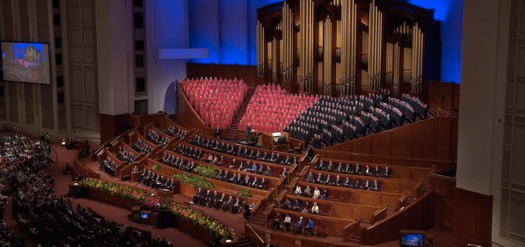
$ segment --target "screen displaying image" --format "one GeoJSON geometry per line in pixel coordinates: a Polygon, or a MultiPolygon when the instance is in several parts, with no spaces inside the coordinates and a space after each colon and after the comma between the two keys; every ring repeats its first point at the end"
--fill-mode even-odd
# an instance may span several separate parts
{"type": "Polygon", "coordinates": [[[423,247],[424,245],[424,234],[410,233],[408,234],[404,234],[402,237],[401,242],[401,246],[406,247],[423,247]]]}
{"type": "Polygon", "coordinates": [[[24,82],[43,84],[50,84],[49,52],[48,48],[48,44],[38,43],[6,42],[2,42],[1,45],[2,67],[3,80],[7,81],[24,82]]]}
{"type": "Polygon", "coordinates": [[[141,213],[140,215],[142,219],[148,219],[149,218],[149,214],[147,213],[141,213]]]}

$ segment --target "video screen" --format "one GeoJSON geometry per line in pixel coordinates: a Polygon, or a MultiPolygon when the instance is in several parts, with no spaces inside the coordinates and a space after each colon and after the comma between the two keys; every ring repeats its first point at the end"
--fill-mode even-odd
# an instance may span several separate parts
{"type": "Polygon", "coordinates": [[[147,213],[142,213],[140,214],[141,218],[142,219],[149,219],[149,214],[147,213]]]}
{"type": "Polygon", "coordinates": [[[5,42],[1,42],[2,70],[2,80],[7,81],[24,82],[42,84],[50,84],[51,82],[50,78],[49,45],[42,43],[5,42]]]}
{"type": "Polygon", "coordinates": [[[410,233],[402,235],[401,242],[401,246],[404,247],[423,247],[424,245],[424,234],[414,233],[410,233]]]}

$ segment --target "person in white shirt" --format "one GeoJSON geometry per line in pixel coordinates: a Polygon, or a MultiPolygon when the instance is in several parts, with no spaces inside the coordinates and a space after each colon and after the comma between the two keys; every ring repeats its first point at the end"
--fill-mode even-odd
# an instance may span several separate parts
{"type": "Polygon", "coordinates": [[[314,199],[318,199],[320,196],[320,190],[316,187],[315,186],[314,192],[312,198],[314,199]]]}
{"type": "Polygon", "coordinates": [[[295,190],[294,195],[299,196],[303,195],[302,194],[302,187],[301,189],[300,185],[297,185],[295,190]]]}
{"type": "Polygon", "coordinates": [[[290,215],[286,215],[284,220],[283,223],[284,229],[285,231],[289,231],[290,229],[291,223],[291,219],[290,215]]]}
{"type": "Polygon", "coordinates": [[[311,210],[312,214],[319,214],[319,207],[315,201],[314,203],[311,210]]]}

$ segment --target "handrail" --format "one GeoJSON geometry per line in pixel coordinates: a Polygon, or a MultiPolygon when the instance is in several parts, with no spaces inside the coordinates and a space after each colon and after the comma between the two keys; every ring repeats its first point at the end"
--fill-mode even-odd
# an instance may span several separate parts
{"type": "Polygon", "coordinates": [[[355,219],[357,220],[347,225],[343,228],[343,240],[346,241],[350,241],[353,237],[355,235],[359,234],[360,225],[361,221],[360,219],[355,219]]]}
{"type": "Polygon", "coordinates": [[[399,211],[399,210],[407,205],[408,199],[408,193],[407,193],[401,197],[397,202],[396,206],[395,211],[399,211]]]}
{"type": "Polygon", "coordinates": [[[388,207],[386,206],[381,209],[373,213],[370,220],[371,224],[375,224],[377,222],[386,218],[386,215],[388,207]]]}
{"type": "Polygon", "coordinates": [[[256,216],[260,214],[264,214],[264,210],[262,213],[261,210],[267,208],[267,205],[271,203],[270,197],[272,197],[275,190],[272,188],[271,187],[268,191],[268,192],[265,197],[260,200],[252,210],[253,214],[252,221],[253,223],[253,218],[254,220],[256,216]]]}
{"type": "Polygon", "coordinates": [[[260,237],[260,236],[253,228],[249,223],[245,223],[246,226],[250,231],[252,233],[256,236],[257,240],[259,240],[263,246],[264,245],[267,243],[260,237]]]}
{"type": "Polygon", "coordinates": [[[204,122],[200,116],[195,110],[194,108],[189,101],[185,92],[181,85],[181,83],[176,83],[178,88],[177,91],[178,92],[182,92],[179,94],[181,97],[189,107],[188,107],[191,112],[195,115],[197,120],[203,125],[201,126],[206,126],[205,122],[204,122]]]}

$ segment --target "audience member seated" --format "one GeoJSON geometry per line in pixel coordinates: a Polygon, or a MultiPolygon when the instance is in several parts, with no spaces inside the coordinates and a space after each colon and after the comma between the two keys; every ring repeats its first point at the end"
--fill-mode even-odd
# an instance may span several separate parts
{"type": "Polygon", "coordinates": [[[394,127],[403,125],[403,122],[413,123],[416,119],[416,115],[421,119],[427,118],[427,106],[417,98],[404,94],[401,100],[391,97],[389,90],[381,90],[380,95],[374,94],[334,98],[329,96],[323,96],[311,107],[287,125],[283,130],[287,132],[293,137],[304,141],[306,145],[311,145],[316,148],[322,148],[351,140],[375,133],[390,129],[394,127]]]}

